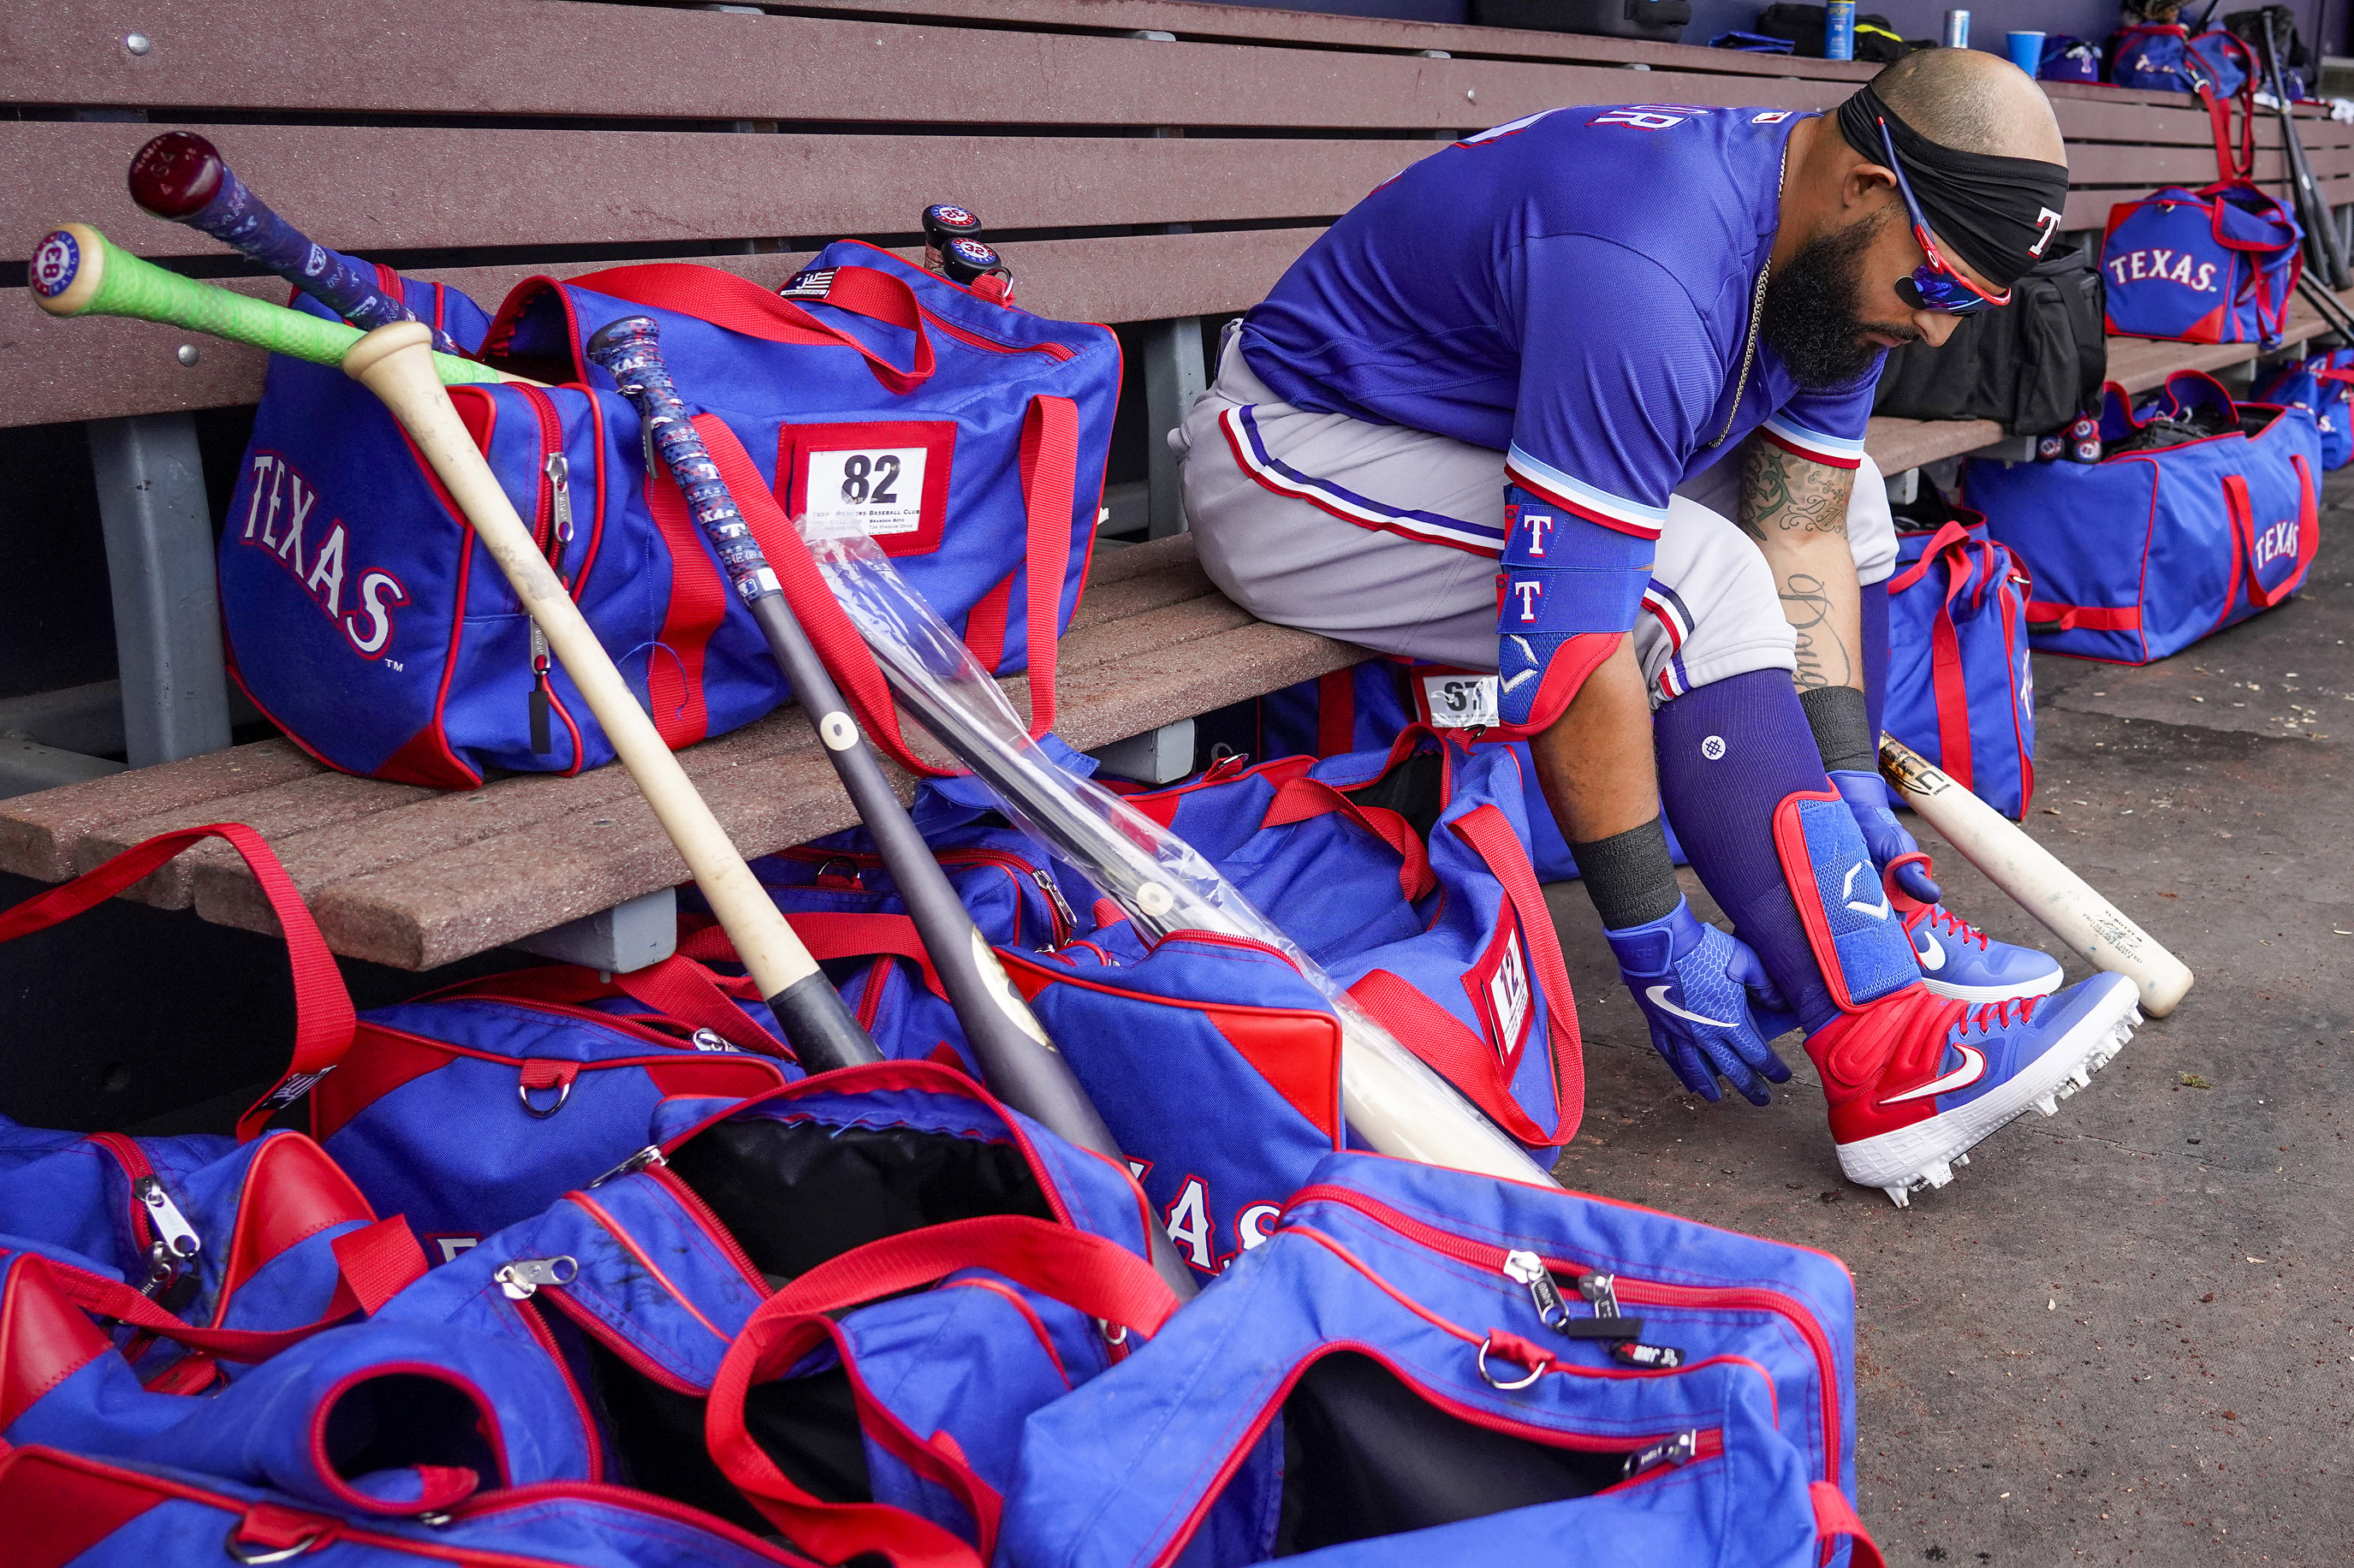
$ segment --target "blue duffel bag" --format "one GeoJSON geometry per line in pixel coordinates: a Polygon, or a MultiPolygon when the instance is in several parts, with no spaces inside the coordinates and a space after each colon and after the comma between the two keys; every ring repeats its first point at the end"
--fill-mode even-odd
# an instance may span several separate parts
{"type": "Polygon", "coordinates": [[[2008,817],[2021,818],[2032,800],[2034,722],[2026,609],[2032,585],[2026,568],[2010,548],[1990,537],[1984,516],[1956,507],[1948,520],[1933,531],[1899,533],[1897,571],[1889,582],[1891,651],[1884,728],[2008,817]]]}
{"type": "Polygon", "coordinates": [[[1787,1568],[1881,1561],[1853,1510],[1852,1281],[1836,1258],[1603,1200],[1355,1152],[1329,1156],[1259,1245],[1127,1361],[1030,1418],[1000,1542],[1005,1568],[1129,1568],[1181,1561],[1192,1568],[1225,1568],[1282,1557],[1337,1568],[1527,1560],[1787,1568]]]}
{"type": "Polygon", "coordinates": [[[2137,410],[2115,383],[2106,387],[2101,433],[2108,456],[2095,464],[2015,462],[1974,459],[1964,469],[1963,498],[1987,517],[1990,534],[2028,563],[2036,590],[2027,608],[2032,645],[2039,650],[2131,664],[2153,662],[2286,599],[2302,585],[2317,550],[2321,440],[2313,418],[2300,409],[2234,402],[2223,387],[2200,372],[2175,373],[2160,395],[2137,410]]]}

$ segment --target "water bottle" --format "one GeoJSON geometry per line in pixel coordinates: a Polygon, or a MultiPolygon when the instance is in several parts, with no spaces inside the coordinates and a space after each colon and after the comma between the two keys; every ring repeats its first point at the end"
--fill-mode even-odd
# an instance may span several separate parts
{"type": "Polygon", "coordinates": [[[1851,60],[1854,56],[1854,30],[1855,10],[1854,0],[1828,0],[1826,13],[1825,58],[1836,60],[1851,60]]]}

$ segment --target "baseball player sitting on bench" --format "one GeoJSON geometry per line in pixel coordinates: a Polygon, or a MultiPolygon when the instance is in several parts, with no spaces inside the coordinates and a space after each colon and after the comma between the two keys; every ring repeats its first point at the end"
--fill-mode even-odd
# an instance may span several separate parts
{"type": "Polygon", "coordinates": [[[1399,655],[1499,673],[1501,725],[1531,737],[1538,775],[1657,1047],[1687,1086],[1714,1100],[1720,1074],[1758,1105],[1788,1073],[1766,1042],[1797,1022],[1823,1079],[1842,1170],[1903,1203],[2006,1121],[2081,1086],[2138,1022],[2134,984],[2109,973],[2061,991],[2062,969],[2045,954],[1994,942],[1938,906],[1936,883],[1889,807],[1875,766],[1894,539],[1882,482],[1862,443],[1883,349],[1950,335],[1959,315],[1999,304],[2055,237],[2069,183],[2052,111],[2030,78],[1990,54],[1944,48],[1908,55],[1832,113],[1652,104],[1557,109],[1495,128],[1426,158],[1368,196],[1321,237],[1225,341],[1215,380],[1180,429],[1185,509],[1212,580],[1252,613],[1399,655]],[[1679,893],[1659,819],[1661,805],[1702,881],[1736,926],[1738,939],[1700,922],[1679,893]]]}

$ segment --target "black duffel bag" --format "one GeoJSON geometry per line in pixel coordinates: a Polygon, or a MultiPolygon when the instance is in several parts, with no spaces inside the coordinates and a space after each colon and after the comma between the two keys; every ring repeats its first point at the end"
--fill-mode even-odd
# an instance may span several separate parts
{"type": "Polygon", "coordinates": [[[1873,402],[1875,414],[1922,419],[1991,418],[2014,436],[2039,436],[2065,428],[2080,412],[2097,407],[2105,376],[2105,287],[2094,258],[2082,247],[2071,247],[2051,255],[2015,284],[2010,306],[1966,316],[1943,347],[1914,344],[1889,353],[1873,402]]]}

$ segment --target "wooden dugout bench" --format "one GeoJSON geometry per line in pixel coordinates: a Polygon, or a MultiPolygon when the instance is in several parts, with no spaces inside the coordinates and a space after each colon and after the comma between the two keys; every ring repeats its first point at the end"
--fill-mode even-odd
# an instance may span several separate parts
{"type": "MultiPolygon", "coordinates": [[[[1320,16],[1171,0],[799,0],[776,7],[507,0],[64,0],[0,25],[1,219],[24,246],[57,221],[89,220],[127,249],[267,297],[283,291],[195,232],[138,214],[122,188],[129,154],[164,124],[203,129],[271,202],[325,242],[464,289],[488,307],[525,275],[584,273],[622,260],[694,260],[779,285],[826,239],[856,235],[913,253],[915,214],[938,199],[973,206],[1039,313],[1121,323],[1140,360],[1137,478],[1108,494],[1108,533],[1151,542],[1097,554],[1087,597],[1062,649],[1061,733],[1080,747],[1100,747],[1354,662],[1357,649],[1252,620],[1210,588],[1182,534],[1173,464],[1159,440],[1204,379],[1205,323],[1252,305],[1323,228],[1373,185],[1464,133],[1561,104],[1652,102],[1826,109],[1875,68],[1581,37],[1320,16]]],[[[121,685],[0,701],[0,764],[78,780],[0,801],[0,870],[56,881],[164,829],[228,818],[252,823],[277,847],[338,953],[421,970],[562,927],[554,950],[631,961],[620,927],[633,906],[658,930],[683,869],[623,772],[510,779],[455,795],[329,773],[282,739],[231,747],[211,591],[212,520],[196,462],[191,411],[252,404],[262,382],[260,354],[143,323],[48,320],[26,300],[21,262],[0,275],[0,427],[47,426],[91,446],[116,606],[121,685]],[[128,750],[129,769],[90,754],[128,750]]],[[[2112,204],[2164,185],[2212,179],[2209,122],[2188,98],[2053,84],[2074,178],[2063,228],[2097,234],[2112,204]]],[[[795,709],[687,751],[684,763],[741,847],[757,853],[850,825],[854,818],[795,709]]],[[[188,854],[131,895],[231,927],[271,930],[267,906],[236,859],[215,846],[188,854]]],[[[1999,440],[1993,424],[1874,419],[1868,445],[1891,476],[1999,440]]],[[[2254,349],[2117,342],[2110,373],[2138,390],[2177,368],[2245,366],[2254,349]]],[[[2302,129],[2333,207],[2354,202],[2354,130],[2313,116],[2302,129]]],[[[2264,120],[2258,178],[2283,178],[2277,123],[2264,120]]]]}

